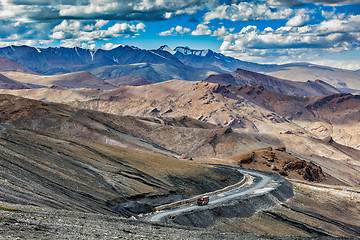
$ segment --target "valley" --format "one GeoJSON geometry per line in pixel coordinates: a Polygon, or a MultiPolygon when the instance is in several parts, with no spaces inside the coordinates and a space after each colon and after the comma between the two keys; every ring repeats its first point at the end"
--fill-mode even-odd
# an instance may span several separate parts
{"type": "Polygon", "coordinates": [[[172,50],[165,45],[154,51],[125,46],[107,50],[92,50],[77,48],[50,48],[38,50],[29,46],[0,48],[0,128],[0,217],[2,221],[0,232],[3,236],[25,237],[15,229],[19,226],[32,236],[39,232],[42,238],[64,238],[63,233],[68,231],[71,237],[109,238],[117,235],[115,224],[119,224],[124,238],[141,238],[134,228],[139,227],[146,237],[172,236],[176,239],[183,234],[191,239],[201,239],[204,235],[216,240],[220,237],[252,239],[304,239],[318,237],[358,237],[360,233],[359,217],[360,185],[360,102],[357,83],[360,79],[358,72],[333,69],[332,80],[328,74],[329,68],[299,64],[295,68],[290,65],[265,65],[245,62],[208,50],[197,50],[181,47],[172,50]],[[213,194],[207,207],[194,207],[195,201],[166,210],[161,214],[172,217],[157,223],[147,223],[147,216],[156,216],[155,207],[214,192],[240,183],[246,175],[247,182],[237,188],[245,194],[235,194],[234,198],[216,202],[226,195],[226,191],[213,194]],[[320,77],[315,79],[308,75],[301,75],[288,79],[299,67],[314,69],[311,73],[320,77]],[[73,219],[76,223],[72,230],[69,226],[73,219]],[[173,217],[172,211],[180,214],[173,217]]]}

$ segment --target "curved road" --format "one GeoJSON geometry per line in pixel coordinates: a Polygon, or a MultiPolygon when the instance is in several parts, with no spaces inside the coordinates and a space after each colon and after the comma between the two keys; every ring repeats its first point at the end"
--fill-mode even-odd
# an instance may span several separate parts
{"type": "Polygon", "coordinates": [[[193,204],[185,204],[173,209],[163,212],[151,215],[146,217],[146,220],[153,222],[159,222],[166,217],[177,215],[184,212],[188,212],[197,209],[205,209],[209,208],[214,205],[218,205],[230,200],[238,198],[241,198],[255,194],[263,193],[272,190],[275,183],[272,183],[274,177],[265,174],[258,171],[239,168],[235,168],[243,174],[248,174],[254,177],[254,181],[250,186],[246,186],[246,182],[241,186],[240,186],[217,195],[210,196],[210,200],[208,205],[204,206],[198,206],[193,204]]]}

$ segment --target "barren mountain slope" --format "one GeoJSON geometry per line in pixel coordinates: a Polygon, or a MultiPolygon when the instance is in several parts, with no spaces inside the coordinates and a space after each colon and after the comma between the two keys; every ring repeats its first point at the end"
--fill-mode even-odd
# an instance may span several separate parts
{"type": "Polygon", "coordinates": [[[316,81],[298,82],[286,80],[258,73],[240,69],[238,69],[232,73],[216,75],[212,75],[204,81],[215,83],[224,84],[228,84],[236,86],[244,85],[257,86],[264,86],[268,90],[279,93],[283,94],[299,96],[318,96],[339,93],[339,90],[326,83],[322,81],[316,81]]]}
{"type": "Polygon", "coordinates": [[[116,78],[108,79],[105,81],[115,86],[125,86],[127,85],[132,86],[136,86],[147,85],[152,83],[151,81],[134,75],[128,75],[128,76],[116,78]]]}
{"type": "Polygon", "coordinates": [[[114,83],[114,78],[126,77],[133,76],[144,79],[152,83],[163,82],[169,80],[175,79],[195,81],[203,80],[212,74],[217,74],[218,72],[202,69],[193,68],[189,66],[184,65],[180,67],[178,66],[166,63],[157,64],[153,63],[139,63],[124,65],[117,65],[105,66],[88,70],[93,74],[99,77],[106,79],[110,83],[114,83]]]}
{"type": "Polygon", "coordinates": [[[26,84],[35,84],[45,86],[50,86],[54,85],[62,87],[73,88],[94,88],[109,89],[114,88],[114,86],[95,76],[88,72],[76,72],[67,74],[53,75],[39,75],[26,73],[12,72],[0,72],[4,75],[9,78],[20,82],[26,84]]]}
{"type": "Polygon", "coordinates": [[[178,59],[169,54],[169,55],[165,57],[158,54],[154,51],[150,51],[128,46],[120,46],[111,50],[105,50],[99,49],[95,50],[79,48],[78,47],[72,48],[57,47],[55,48],[52,47],[40,49],[26,46],[13,46],[9,47],[0,48],[0,55],[18,62],[32,70],[40,74],[53,74],[66,73],[87,70],[101,66],[122,65],[137,63],[168,63],[180,67],[184,66],[178,59]]]}
{"type": "Polygon", "coordinates": [[[0,200],[5,202],[36,205],[64,209],[107,214],[113,214],[117,213],[124,216],[142,211],[151,211],[153,204],[157,205],[178,198],[215,190],[237,182],[241,177],[238,173],[229,169],[214,168],[185,161],[145,152],[122,148],[90,141],[82,138],[75,138],[28,130],[20,130],[2,125],[0,136],[0,162],[2,170],[0,174],[1,181],[0,200]],[[155,196],[158,201],[151,201],[155,196]]]}
{"type": "Polygon", "coordinates": [[[360,72],[328,67],[306,63],[296,63],[294,64],[289,64],[281,65],[272,69],[273,68],[264,69],[266,74],[280,78],[289,80],[294,81],[298,81],[305,82],[309,80],[313,81],[318,79],[323,81],[333,86],[346,92],[349,90],[360,90],[360,72]]]}
{"type": "Polygon", "coordinates": [[[146,116],[153,116],[174,117],[185,116],[207,122],[222,126],[229,126],[251,132],[265,132],[265,129],[272,128],[279,131],[289,130],[300,131],[300,128],[278,115],[270,112],[254,104],[235,92],[231,92],[227,87],[222,85],[204,82],[191,82],[175,80],[146,86],[130,87],[122,87],[112,91],[105,92],[96,99],[81,103],[77,102],[80,107],[88,108],[100,111],[108,112],[119,115],[146,116]]]}
{"type": "Polygon", "coordinates": [[[17,62],[16,62],[5,57],[0,56],[0,71],[12,71],[28,73],[33,73],[31,70],[17,62]]]}
{"type": "Polygon", "coordinates": [[[319,97],[296,97],[283,95],[271,92],[259,87],[240,87],[238,93],[263,107],[277,113],[301,126],[313,134],[321,138],[325,138],[330,136],[338,143],[359,149],[360,135],[360,95],[338,94],[319,97]]]}
{"type": "Polygon", "coordinates": [[[81,71],[85,71],[90,72],[98,77],[107,79],[131,76],[136,76],[152,82],[159,82],[172,79],[197,80],[203,80],[211,74],[216,74],[219,72],[184,65],[179,59],[167,52],[155,50],[146,50],[135,47],[126,46],[122,46],[109,50],[98,49],[96,50],[84,49],[76,47],[74,48],[47,48],[41,49],[25,46],[14,46],[10,47],[0,48],[0,55],[19,62],[30,69],[39,74],[44,74],[49,75],[56,74],[73,73],[81,71]]]}
{"type": "MultiPolygon", "coordinates": [[[[264,149],[255,151],[255,166],[273,161],[274,165],[291,161],[287,174],[292,177],[301,178],[298,170],[307,177],[309,169],[313,176],[321,176],[318,167],[312,167],[307,161],[305,168],[300,168],[303,161],[298,154],[303,153],[301,157],[320,165],[325,177],[335,183],[342,183],[359,186],[359,168],[344,148],[331,142],[314,139],[307,132],[285,132],[277,133],[278,128],[267,123],[269,134],[254,132],[247,133],[228,127],[222,127],[186,117],[126,117],[79,109],[61,104],[47,103],[6,95],[0,95],[1,126],[0,137],[0,164],[5,171],[0,172],[1,186],[0,201],[51,207],[72,210],[128,216],[144,211],[150,211],[154,205],[176,200],[191,195],[223,187],[239,180],[239,176],[230,171],[196,164],[196,161],[182,160],[131,149],[136,148],[168,154],[181,153],[188,157],[197,156],[202,157],[209,153],[214,157],[240,154],[259,147],[290,145],[293,156],[289,156],[280,149],[264,149]],[[107,140],[111,144],[116,145],[125,144],[127,148],[100,143],[107,140]],[[293,152],[297,144],[299,152],[293,152]],[[266,161],[260,162],[263,157],[266,161]]],[[[359,230],[355,223],[358,218],[358,196],[351,192],[339,191],[340,187],[335,190],[304,189],[302,185],[296,191],[296,199],[248,219],[219,219],[217,227],[229,229],[287,235],[292,234],[296,235],[315,236],[323,230],[335,234],[354,236],[359,230]]],[[[224,87],[217,84],[200,83],[192,86],[194,90],[214,96],[218,101],[211,101],[204,105],[222,102],[231,107],[227,99],[240,100],[240,88],[224,87]],[[195,89],[203,84],[204,89],[195,89]]],[[[159,89],[159,84],[156,88],[144,87],[151,100],[169,97],[159,89]]],[[[77,92],[85,95],[94,96],[105,91],[85,90],[77,92]]],[[[127,98],[141,95],[134,90],[126,93],[127,98]]],[[[108,101],[121,101],[119,97],[107,95],[108,101]]],[[[175,94],[179,100],[185,92],[175,94]]],[[[172,92],[171,86],[167,86],[168,94],[172,92]]],[[[42,216],[35,215],[39,221],[43,220],[42,216]]],[[[356,157],[356,151],[352,151],[352,157],[356,157]]],[[[62,217],[56,215],[58,223],[62,217]]],[[[180,101],[173,106],[184,104],[180,101]]],[[[2,218],[8,225],[12,223],[2,218]]]]}
{"type": "Polygon", "coordinates": [[[243,151],[250,147],[257,148],[275,144],[280,144],[278,140],[270,136],[259,134],[255,135],[233,132],[230,127],[223,128],[212,124],[186,117],[172,118],[143,118],[127,116],[120,116],[93,111],[76,109],[66,105],[47,103],[6,95],[0,95],[0,120],[18,127],[43,131],[70,136],[85,137],[103,143],[119,146],[150,151],[166,155],[188,157],[205,156],[212,157],[225,155],[235,152],[243,151]]]}
{"type": "Polygon", "coordinates": [[[239,231],[243,231],[257,233],[269,233],[274,235],[293,236],[312,236],[308,239],[332,239],[329,237],[321,237],[321,235],[329,234],[342,236],[345,239],[358,239],[360,232],[360,217],[359,213],[360,207],[360,189],[336,187],[330,185],[316,184],[309,184],[302,182],[292,182],[295,194],[294,198],[288,200],[285,204],[279,205],[271,209],[256,214],[250,218],[222,218],[217,221],[216,227],[224,230],[239,231]]]}
{"type": "MultiPolygon", "coordinates": [[[[314,160],[322,167],[324,171],[352,185],[358,185],[357,170],[360,166],[360,162],[345,152],[317,139],[298,125],[283,117],[258,105],[242,96],[241,87],[227,87],[222,85],[203,82],[194,83],[181,81],[171,81],[163,83],[138,87],[125,87],[112,91],[107,92],[99,99],[86,102],[75,102],[78,106],[121,115],[151,116],[175,117],[184,115],[207,122],[223,126],[230,126],[243,135],[251,136],[259,139],[259,142],[273,141],[272,147],[285,145],[292,152],[296,153],[302,158],[314,160]],[[335,167],[338,163],[343,167],[335,167]],[[244,131],[253,133],[245,134],[244,131]],[[348,175],[343,174],[348,171],[348,175]]],[[[243,147],[236,149],[237,144],[225,140],[216,145],[215,151],[219,156],[227,151],[227,156],[247,151],[258,147],[250,143],[247,149],[243,147]]],[[[216,143],[217,135],[214,139],[216,143]]]]}
{"type": "MultiPolygon", "coordinates": [[[[255,104],[248,94],[244,94],[240,87],[227,87],[222,85],[203,82],[169,81],[164,83],[135,87],[122,87],[116,90],[102,91],[84,91],[81,93],[94,99],[89,101],[75,101],[70,104],[81,107],[121,115],[128,115],[144,117],[157,117],[166,118],[186,116],[213,124],[232,127],[235,132],[220,132],[187,128],[179,129],[172,129],[162,124],[153,124],[157,127],[143,133],[143,130],[128,132],[120,130],[122,134],[128,134],[155,144],[170,151],[164,151],[168,154],[184,155],[184,157],[218,157],[229,156],[245,152],[257,148],[286,146],[288,150],[303,159],[313,160],[322,167],[323,171],[348,184],[357,186],[359,181],[357,171],[360,164],[354,157],[328,143],[321,141],[301,127],[288,119],[267,109],[262,104],[255,104]]],[[[118,144],[128,139],[119,141],[119,129],[114,126],[111,131],[105,130],[106,134],[93,138],[118,144]]],[[[158,148],[141,145],[152,151],[161,152],[158,148]]],[[[133,141],[126,146],[138,146],[139,141],[133,141]]],[[[132,124],[131,127],[124,127],[121,129],[132,129],[132,124]]],[[[66,101],[59,98],[54,101],[66,101]]],[[[88,131],[82,134],[89,135],[88,131]]],[[[277,105],[281,105],[281,101],[277,105]]]]}
{"type": "Polygon", "coordinates": [[[54,86],[48,87],[39,88],[25,89],[14,89],[10,90],[6,89],[0,89],[0,94],[10,94],[16,96],[24,97],[30,99],[45,101],[52,102],[64,103],[74,101],[84,101],[91,100],[97,97],[97,96],[104,91],[97,89],[86,89],[82,88],[78,89],[66,88],[52,85],[54,86]]]}
{"type": "Polygon", "coordinates": [[[22,83],[23,82],[13,80],[7,77],[2,74],[0,74],[0,90],[3,89],[29,89],[31,88],[42,87],[34,84],[30,84],[22,83]]]}

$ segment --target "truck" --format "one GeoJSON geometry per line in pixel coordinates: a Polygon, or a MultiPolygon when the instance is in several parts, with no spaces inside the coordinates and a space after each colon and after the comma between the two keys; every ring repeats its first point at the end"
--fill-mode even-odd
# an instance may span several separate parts
{"type": "Polygon", "coordinates": [[[198,207],[199,206],[207,205],[209,202],[209,196],[205,196],[198,198],[197,203],[198,207]]]}

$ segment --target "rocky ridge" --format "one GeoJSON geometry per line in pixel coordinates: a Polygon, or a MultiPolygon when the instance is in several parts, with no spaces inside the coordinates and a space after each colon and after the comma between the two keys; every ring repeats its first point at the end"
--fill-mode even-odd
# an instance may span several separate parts
{"type": "Polygon", "coordinates": [[[281,175],[286,177],[306,180],[312,182],[322,182],[326,178],[320,166],[315,164],[293,156],[287,152],[285,147],[274,148],[269,147],[262,149],[258,149],[238,155],[230,157],[230,159],[237,161],[240,167],[260,170],[277,172],[281,175]]]}

